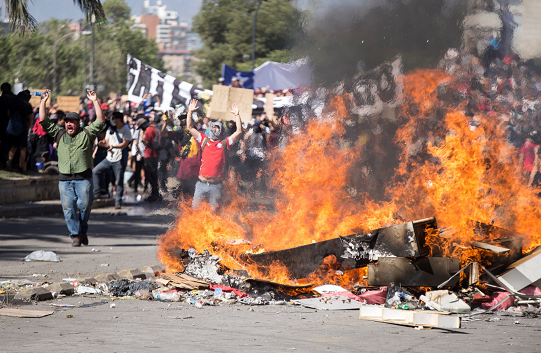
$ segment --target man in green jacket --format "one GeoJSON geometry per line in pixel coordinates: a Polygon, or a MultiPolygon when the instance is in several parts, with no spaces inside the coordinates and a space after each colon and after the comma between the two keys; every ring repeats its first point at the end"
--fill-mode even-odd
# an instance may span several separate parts
{"type": "Polygon", "coordinates": [[[88,239],[87,235],[89,218],[93,201],[92,167],[93,163],[92,157],[93,143],[97,135],[105,124],[105,119],[96,95],[95,91],[87,91],[87,97],[94,105],[97,119],[84,129],[80,127],[80,115],[74,112],[68,113],[65,118],[65,128],[61,128],[49,120],[46,113],[46,102],[49,98],[50,90],[44,90],[42,96],[39,111],[40,124],[43,128],[58,144],[57,149],[59,172],[59,189],[63,211],[72,242],[72,246],[88,245],[88,239]]]}

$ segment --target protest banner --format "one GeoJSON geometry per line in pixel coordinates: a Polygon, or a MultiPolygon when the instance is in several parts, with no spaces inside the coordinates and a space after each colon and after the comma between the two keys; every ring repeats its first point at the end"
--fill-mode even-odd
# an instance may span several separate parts
{"type": "Polygon", "coordinates": [[[128,71],[127,91],[129,101],[137,103],[141,103],[145,95],[149,93],[161,103],[159,107],[165,109],[170,107],[174,108],[178,105],[181,104],[187,107],[191,98],[197,98],[199,92],[211,92],[195,86],[187,82],[181,81],[150,66],[144,64],[139,60],[128,55],[127,59],[128,71]]]}
{"type": "Polygon", "coordinates": [[[231,107],[232,103],[237,103],[239,107],[239,113],[243,122],[248,122],[251,120],[253,99],[253,90],[247,89],[228,87],[230,86],[213,85],[213,95],[208,116],[211,118],[219,120],[229,120],[233,119],[233,115],[228,111],[231,107]]]}
{"type": "Polygon", "coordinates": [[[79,112],[80,97],[76,96],[58,96],[57,98],[58,108],[56,109],[64,111],[65,113],[72,112],[79,112]]]}
{"type": "Polygon", "coordinates": [[[271,118],[273,117],[274,113],[274,97],[275,99],[276,95],[271,93],[266,93],[265,96],[265,103],[264,110],[268,117],[271,118]]]}

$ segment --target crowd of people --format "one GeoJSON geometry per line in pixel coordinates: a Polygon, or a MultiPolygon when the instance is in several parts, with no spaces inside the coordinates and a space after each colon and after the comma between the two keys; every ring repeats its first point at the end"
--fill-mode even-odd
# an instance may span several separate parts
{"type": "MultiPolygon", "coordinates": [[[[150,99],[144,99],[139,105],[108,96],[95,102],[86,97],[81,99],[78,111],[68,112],[59,109],[58,102],[52,101],[43,114],[59,128],[64,129],[69,115],[77,115],[81,129],[90,126],[97,118],[97,109],[102,110],[106,121],[93,141],[92,154],[94,198],[115,198],[115,207],[122,208],[122,198],[126,186],[142,196],[147,193],[146,201],[153,202],[162,200],[163,195],[172,194],[181,199],[193,197],[201,163],[201,151],[196,148],[199,142],[188,126],[187,111],[177,117],[173,111],[164,112],[159,109],[159,102],[154,102],[150,99]],[[171,182],[170,178],[177,179],[177,183],[171,182]]],[[[44,130],[40,123],[40,108],[30,106],[31,91],[24,91],[13,95],[10,83],[3,83],[0,99],[0,143],[1,147],[0,168],[21,173],[59,173],[58,141],[44,130]],[[13,115],[18,115],[21,123],[18,132],[8,123],[14,120],[13,115]]],[[[248,190],[264,188],[265,174],[261,172],[269,158],[269,152],[277,146],[283,120],[274,115],[269,118],[264,112],[253,115],[250,121],[238,125],[234,119],[220,122],[205,116],[197,107],[193,112],[192,128],[203,136],[212,136],[212,126],[219,124],[223,127],[224,139],[233,136],[240,142],[231,145],[227,155],[227,165],[235,169],[241,176],[241,183],[248,190]]]]}
{"type": "MultiPolygon", "coordinates": [[[[471,127],[475,128],[478,116],[483,115],[496,119],[499,128],[503,129],[508,142],[520,151],[521,167],[528,185],[538,184],[541,179],[541,159],[539,155],[539,148],[541,144],[541,133],[540,129],[541,117],[541,71],[533,61],[523,61],[514,53],[503,53],[495,41],[493,45],[489,46],[482,56],[478,57],[470,54],[462,54],[454,49],[449,49],[441,61],[438,67],[454,77],[454,89],[449,91],[459,97],[450,97],[447,101],[458,102],[465,105],[466,114],[471,117],[471,127]]],[[[448,89],[444,85],[440,85],[439,95],[444,98],[448,89]]]]}

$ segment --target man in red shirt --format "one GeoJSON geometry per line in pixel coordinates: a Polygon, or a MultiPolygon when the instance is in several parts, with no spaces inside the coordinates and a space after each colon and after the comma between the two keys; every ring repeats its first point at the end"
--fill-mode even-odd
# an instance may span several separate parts
{"type": "Polygon", "coordinates": [[[223,189],[223,181],[226,171],[226,154],[231,146],[238,141],[242,133],[241,121],[237,104],[233,103],[230,112],[234,114],[237,130],[230,136],[226,139],[225,128],[220,122],[211,122],[208,136],[194,128],[192,116],[197,107],[197,100],[193,99],[189,105],[187,113],[187,128],[196,141],[201,145],[202,152],[201,165],[199,173],[199,179],[196,184],[194,198],[192,204],[193,208],[198,208],[203,200],[208,197],[212,210],[216,210],[222,197],[223,189]]]}
{"type": "Polygon", "coordinates": [[[150,119],[150,124],[145,129],[146,121],[143,119],[139,119],[136,123],[138,128],[146,130],[145,131],[142,142],[145,146],[144,157],[144,165],[145,177],[148,181],[151,187],[151,195],[146,200],[150,202],[154,202],[161,201],[158,185],[158,151],[154,148],[158,133],[157,133],[155,120],[152,116],[150,119]]]}

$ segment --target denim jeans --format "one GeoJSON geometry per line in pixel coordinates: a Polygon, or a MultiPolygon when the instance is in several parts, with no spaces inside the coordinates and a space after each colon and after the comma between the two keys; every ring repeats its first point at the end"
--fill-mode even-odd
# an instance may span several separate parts
{"type": "Polygon", "coordinates": [[[94,185],[99,185],[100,175],[108,170],[112,169],[115,175],[116,183],[116,193],[115,204],[120,205],[122,200],[123,192],[123,186],[124,182],[123,180],[124,176],[125,166],[123,166],[121,161],[115,162],[111,162],[104,158],[93,170],[93,181],[94,185]]]}
{"type": "Polygon", "coordinates": [[[93,185],[92,180],[75,180],[71,181],[59,181],[59,188],[62,207],[68,229],[70,233],[70,237],[74,237],[83,234],[87,234],[89,217],[93,200],[93,185]],[[79,214],[77,211],[79,208],[79,214]]]}
{"type": "Polygon", "coordinates": [[[205,197],[208,196],[209,200],[212,210],[216,210],[218,204],[222,197],[223,183],[212,184],[200,181],[197,181],[195,188],[194,199],[193,197],[192,208],[197,209],[205,197]]]}

